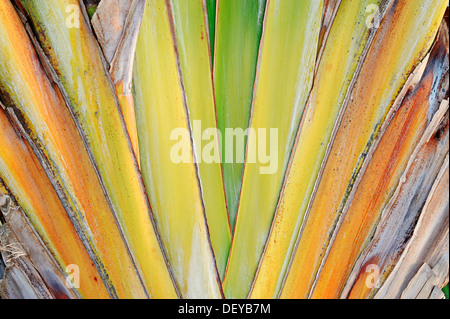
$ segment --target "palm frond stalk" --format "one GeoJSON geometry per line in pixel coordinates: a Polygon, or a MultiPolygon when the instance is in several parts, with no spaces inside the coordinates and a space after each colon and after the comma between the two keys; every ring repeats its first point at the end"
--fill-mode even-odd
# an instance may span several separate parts
{"type": "Polygon", "coordinates": [[[448,284],[449,248],[449,68],[448,3],[443,0],[131,0],[0,0],[0,298],[70,299],[87,298],[313,298],[445,298],[442,289],[448,284]]]}

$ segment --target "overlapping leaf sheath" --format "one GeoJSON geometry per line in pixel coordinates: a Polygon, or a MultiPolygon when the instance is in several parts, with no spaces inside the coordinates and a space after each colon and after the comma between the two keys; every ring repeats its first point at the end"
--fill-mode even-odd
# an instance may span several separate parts
{"type": "Polygon", "coordinates": [[[421,80],[407,87],[408,92],[387,128],[382,132],[382,136],[354,193],[350,197],[347,203],[348,208],[344,210],[342,219],[323,267],[320,272],[312,296],[314,298],[338,298],[357,258],[363,247],[370,241],[370,237],[383,209],[394,192],[408,161],[431,119],[438,108],[442,98],[442,93],[449,93],[432,88],[443,88],[442,82],[448,71],[448,58],[446,46],[443,41],[439,41],[432,54],[421,80]]]}
{"type": "Polygon", "coordinates": [[[343,297],[364,299],[373,296],[384,282],[399,259],[409,240],[411,233],[420,215],[435,181],[448,155],[449,147],[449,124],[448,101],[443,101],[439,110],[428,127],[410,160],[400,183],[390,201],[384,210],[376,232],[371,242],[359,258],[342,294],[343,297]]]}
{"type": "MultiPolygon", "coordinates": [[[[78,1],[63,1],[58,0],[46,1],[21,1],[26,9],[35,33],[54,71],[55,80],[64,96],[91,158],[102,186],[124,232],[124,236],[117,234],[113,237],[117,241],[126,239],[144,281],[150,297],[159,298],[171,298],[178,297],[153,224],[152,214],[120,110],[113,86],[104,65],[100,49],[93,35],[84,12],[78,1]]],[[[97,181],[91,177],[84,189],[77,190],[74,194],[84,194],[91,184],[95,185],[97,181]]],[[[72,136],[62,137],[61,128],[58,133],[63,143],[70,144],[72,136]]],[[[75,168],[68,170],[71,174],[79,174],[80,170],[75,168]]],[[[80,145],[71,153],[82,152],[84,148],[80,145]]],[[[39,124],[54,122],[49,119],[41,119],[39,124]]],[[[118,248],[109,242],[108,246],[112,251],[118,248]]],[[[99,197],[98,192],[88,192],[95,198],[99,197]]],[[[94,210],[97,215],[106,209],[94,210]]],[[[63,155],[65,162],[72,158],[63,155]]],[[[66,115],[64,120],[68,121],[70,116],[66,115]]],[[[104,223],[103,219],[99,218],[99,223],[104,223]]],[[[123,267],[122,272],[128,268],[123,267]]]]}
{"type": "Polygon", "coordinates": [[[449,213],[448,193],[449,195],[449,159],[448,155],[445,161],[429,195],[413,234],[394,269],[375,296],[375,298],[379,298],[392,299],[401,297],[403,293],[415,275],[420,271],[420,267],[425,264],[429,265],[433,267],[440,261],[443,256],[447,255],[447,275],[448,273],[449,213]]]}
{"type": "Polygon", "coordinates": [[[365,24],[366,16],[365,9],[373,0],[356,2],[346,1],[340,7],[331,29],[315,79],[315,82],[308,101],[299,130],[284,187],[281,194],[272,228],[251,293],[251,298],[273,298],[277,296],[294,246],[317,178],[340,111],[359,65],[363,60],[364,50],[368,45],[370,30],[365,24]]]}
{"type": "Polygon", "coordinates": [[[0,138],[1,142],[0,163],[0,179],[8,186],[11,193],[26,214],[33,227],[55,259],[60,269],[65,270],[68,265],[76,264],[80,272],[80,282],[79,295],[85,298],[109,298],[109,294],[95,266],[84,247],[56,192],[34,153],[24,140],[18,134],[7,118],[4,110],[0,106],[0,138]]]}
{"type": "Polygon", "coordinates": [[[267,4],[265,20],[255,85],[250,128],[253,132],[249,133],[241,193],[234,234],[224,286],[226,296],[232,298],[245,298],[249,292],[270,228],[286,168],[305,103],[311,88],[313,77],[322,10],[322,1],[270,0],[267,4]]]}
{"type": "Polygon", "coordinates": [[[410,73],[427,52],[433,42],[446,7],[445,2],[426,1],[422,2],[395,1],[388,9],[362,67],[349,101],[337,130],[336,136],[321,174],[320,181],[310,207],[305,214],[306,218],[299,237],[281,295],[282,298],[306,298],[309,292],[335,226],[365,158],[390,108],[410,73]]]}
{"type": "Polygon", "coordinates": [[[239,140],[239,132],[244,132],[248,127],[253,94],[253,89],[264,15],[266,0],[251,1],[233,0],[219,0],[218,5],[216,45],[214,64],[214,81],[217,109],[218,126],[223,139],[221,146],[224,176],[231,227],[234,227],[241,187],[242,173],[244,164],[245,144],[245,139],[239,140]],[[229,134],[236,132],[236,136],[229,134]]]}
{"type": "Polygon", "coordinates": [[[399,299],[445,299],[444,292],[441,290],[443,285],[448,281],[449,257],[448,252],[443,256],[441,257],[437,263],[433,266],[425,263],[411,280],[406,288],[399,299]]]}
{"type": "Polygon", "coordinates": [[[197,164],[201,190],[211,242],[220,276],[224,276],[231,240],[231,231],[228,216],[226,199],[220,155],[220,147],[222,140],[218,131],[210,59],[209,44],[207,38],[207,19],[205,15],[206,11],[202,0],[172,0],[171,3],[177,48],[179,59],[184,98],[187,107],[194,145],[195,157],[197,164]]]}
{"type": "Polygon", "coordinates": [[[109,64],[109,70],[119,102],[126,126],[136,158],[139,162],[137,131],[133,99],[132,92],[132,74],[136,43],[142,18],[142,15],[145,4],[145,0],[132,1],[124,0],[114,0],[112,1],[104,1],[99,5],[94,14],[91,21],[99,43],[109,64]]]}
{"type": "Polygon", "coordinates": [[[18,206],[4,182],[0,176],[0,298],[5,299],[22,298],[31,291],[35,298],[59,298],[63,299],[76,298],[79,296],[76,292],[65,285],[66,279],[47,249],[43,245],[41,240],[36,236],[36,232],[30,228],[28,220],[18,206]],[[28,272],[28,274],[24,276],[24,272],[28,272]]]}
{"type": "MultiPolygon", "coordinates": [[[[10,2],[3,1],[0,6],[2,28],[0,30],[0,89],[2,97],[12,120],[33,148],[64,205],[84,244],[99,272],[108,289],[112,297],[145,297],[146,294],[115,220],[84,145],[64,101],[49,81],[23,25],[10,2]]],[[[19,171],[13,172],[19,177],[23,174],[29,174],[26,169],[23,173],[19,171]]],[[[39,192],[39,189],[30,189],[30,192],[39,192]]],[[[20,191],[10,186],[12,192],[20,191]]],[[[19,200],[27,200],[25,196],[19,200]]]]}
{"type": "MultiPolygon", "coordinates": [[[[72,264],[62,267],[55,258],[58,254],[47,247],[44,241],[35,229],[31,222],[15,200],[15,198],[0,179],[0,241],[10,241],[9,238],[13,238],[19,245],[6,244],[6,250],[4,244],[0,249],[0,253],[4,250],[12,256],[3,259],[6,261],[8,269],[14,265],[14,253],[21,250],[20,255],[25,254],[28,259],[32,262],[33,266],[42,278],[53,298],[60,299],[76,299],[82,297],[86,297],[86,294],[80,294],[75,286],[78,286],[78,282],[73,282],[74,285],[69,286],[67,276],[70,272],[80,270],[79,266],[72,264]]],[[[99,286],[103,288],[104,295],[107,299],[109,296],[103,284],[99,279],[100,277],[90,258],[83,249],[83,245],[75,231],[71,231],[75,239],[79,241],[79,248],[87,257],[87,263],[83,265],[83,291],[86,287],[88,290],[99,286]],[[93,282],[92,286],[86,285],[86,274],[90,273],[89,269],[93,269],[97,276],[97,282],[92,276],[93,282]],[[87,272],[84,272],[85,266],[89,266],[87,272]]],[[[4,264],[0,254],[0,281],[5,278],[2,267],[4,264]]],[[[102,293],[94,293],[91,298],[101,298],[102,293]]],[[[65,210],[61,210],[67,220],[68,219],[65,210]]],[[[2,285],[0,282],[0,296],[2,296],[2,285]]],[[[68,220],[71,227],[73,227],[69,219],[68,220]]],[[[79,288],[81,288],[81,279],[80,284],[79,288]]],[[[52,187],[48,180],[48,184],[52,187]]]]}
{"type": "MultiPolygon", "coordinates": [[[[171,30],[175,28],[173,22],[170,2],[162,0],[147,1],[136,50],[136,57],[134,75],[134,91],[142,173],[161,237],[182,296],[186,298],[221,298],[220,282],[209,237],[202,197],[202,190],[196,165],[187,107],[182,79],[182,73],[179,67],[175,38],[171,30]]],[[[208,61],[204,61],[205,65],[209,66],[208,61]]],[[[210,81],[210,78],[202,80],[210,81]]]]}
{"type": "Polygon", "coordinates": [[[13,299],[53,299],[54,297],[52,293],[42,277],[25,251],[15,235],[7,225],[0,225],[0,259],[6,263],[6,268],[0,279],[0,298],[13,299]]]}

